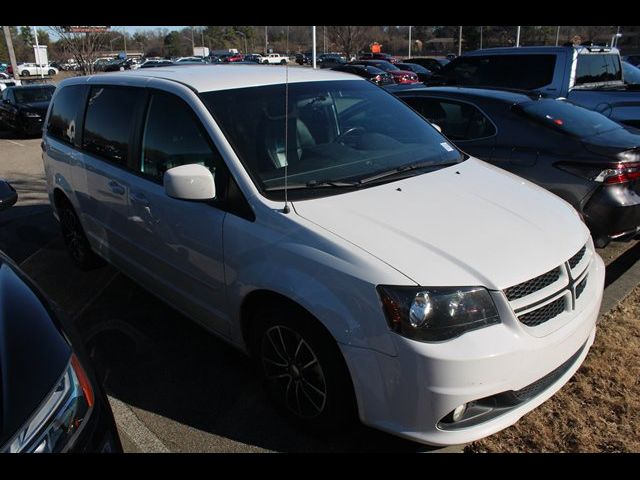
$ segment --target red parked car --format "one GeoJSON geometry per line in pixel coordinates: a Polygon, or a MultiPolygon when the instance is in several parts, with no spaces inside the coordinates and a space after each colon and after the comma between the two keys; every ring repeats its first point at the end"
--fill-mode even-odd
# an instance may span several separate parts
{"type": "Polygon", "coordinates": [[[396,84],[407,84],[420,83],[417,74],[411,71],[401,70],[390,62],[382,60],[357,60],[359,61],[350,62],[349,65],[359,65],[372,66],[391,74],[396,84]]]}
{"type": "Polygon", "coordinates": [[[244,56],[242,54],[238,53],[236,53],[225,58],[225,61],[228,62],[235,62],[242,61],[244,60],[244,56]]]}

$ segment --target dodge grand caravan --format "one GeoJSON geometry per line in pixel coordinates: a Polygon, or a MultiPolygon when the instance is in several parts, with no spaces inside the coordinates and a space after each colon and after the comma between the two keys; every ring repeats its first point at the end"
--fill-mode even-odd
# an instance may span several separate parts
{"type": "Polygon", "coordinates": [[[340,428],[349,417],[399,436],[434,445],[460,444],[478,439],[507,427],[557,392],[579,368],[594,340],[596,320],[603,292],[604,264],[594,249],[587,229],[572,206],[538,186],[461,152],[419,115],[390,94],[363,79],[338,72],[242,66],[187,66],[66,79],[57,88],[46,121],[42,146],[49,195],[71,256],[81,268],[91,268],[107,260],[154,294],[254,358],[276,407],[296,422],[314,429],[340,428]]]}

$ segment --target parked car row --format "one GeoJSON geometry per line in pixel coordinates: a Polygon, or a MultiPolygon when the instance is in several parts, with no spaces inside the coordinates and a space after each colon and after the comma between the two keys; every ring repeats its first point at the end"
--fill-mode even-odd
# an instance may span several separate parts
{"type": "MultiPolygon", "coordinates": [[[[215,69],[188,65],[173,69],[147,69],[63,80],[54,94],[45,123],[42,146],[49,197],[72,259],[81,268],[95,268],[106,260],[182,312],[253,358],[275,407],[298,424],[317,430],[342,429],[356,418],[373,427],[430,445],[451,445],[469,442],[506,428],[558,391],[580,367],[593,343],[604,284],[604,265],[579,214],[571,205],[539,186],[469,155],[413,108],[362,78],[331,70],[290,69],[286,88],[282,69],[232,65],[215,69]]],[[[488,138],[501,127],[465,108],[474,102],[458,100],[450,103],[462,113],[442,123],[441,130],[488,138]]],[[[553,105],[522,95],[519,115],[542,115],[541,123],[571,118],[564,111],[546,110],[553,105]]],[[[634,173],[605,171],[606,178],[634,173]]],[[[366,59],[351,66],[371,67],[366,59]]]]}

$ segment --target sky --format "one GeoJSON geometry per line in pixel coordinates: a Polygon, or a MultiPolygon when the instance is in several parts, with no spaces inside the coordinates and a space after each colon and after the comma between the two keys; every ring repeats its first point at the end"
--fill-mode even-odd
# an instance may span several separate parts
{"type": "MultiPolygon", "coordinates": [[[[109,31],[120,31],[124,30],[131,35],[132,34],[139,30],[146,31],[153,31],[157,29],[179,30],[185,28],[185,26],[111,26],[109,31]]],[[[43,26],[36,26],[37,30],[38,29],[48,30],[48,28],[43,26]]],[[[57,36],[53,33],[52,37],[54,38],[57,36]]]]}

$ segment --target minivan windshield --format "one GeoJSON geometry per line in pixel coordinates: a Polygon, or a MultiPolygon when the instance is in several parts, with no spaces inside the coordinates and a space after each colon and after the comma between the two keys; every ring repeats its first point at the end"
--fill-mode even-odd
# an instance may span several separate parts
{"type": "Polygon", "coordinates": [[[564,101],[553,99],[542,99],[514,105],[514,109],[529,118],[551,128],[579,138],[586,138],[606,132],[622,128],[622,126],[597,112],[580,107],[564,101]]]}
{"type": "Polygon", "coordinates": [[[335,187],[361,185],[372,179],[380,179],[399,171],[419,173],[462,161],[465,157],[423,118],[395,97],[369,82],[362,80],[338,80],[313,82],[290,83],[288,87],[288,112],[285,116],[285,85],[281,84],[201,93],[201,96],[253,180],[262,191],[276,191],[284,189],[285,164],[288,166],[288,186],[293,189],[313,189],[321,185],[335,187]]]}

